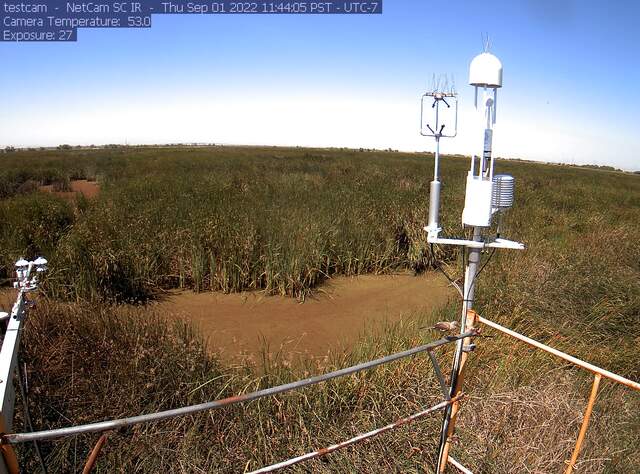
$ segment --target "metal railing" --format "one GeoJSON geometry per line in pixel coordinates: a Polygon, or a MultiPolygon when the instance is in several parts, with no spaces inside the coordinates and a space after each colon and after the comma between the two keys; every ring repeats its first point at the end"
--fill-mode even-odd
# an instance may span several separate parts
{"type": "MultiPolygon", "coordinates": [[[[437,360],[432,351],[442,346],[475,336],[477,331],[472,330],[456,335],[446,336],[438,340],[397,353],[324,374],[285,384],[218,400],[148,414],[42,431],[18,433],[10,433],[15,393],[12,382],[17,362],[19,339],[26,315],[26,292],[34,290],[37,286],[29,275],[33,266],[32,261],[25,274],[19,274],[23,281],[19,286],[20,290],[10,318],[0,354],[0,385],[1,395],[9,400],[10,404],[3,404],[0,413],[0,420],[5,420],[0,437],[0,473],[19,473],[18,461],[12,446],[16,444],[56,439],[89,433],[107,432],[139,424],[156,422],[260,399],[299,389],[374,368],[379,366],[427,352],[444,398],[442,402],[385,426],[323,449],[270,466],[265,467],[255,472],[270,472],[327,454],[413,422],[434,412],[445,408],[461,399],[463,394],[451,397],[437,360]]],[[[83,472],[90,472],[106,440],[106,436],[102,435],[99,439],[87,461],[83,472]]]]}
{"type": "Polygon", "coordinates": [[[579,434],[570,459],[567,463],[565,474],[571,474],[576,464],[588,427],[597,396],[600,383],[603,377],[637,391],[640,391],[640,383],[634,381],[589,363],[570,355],[523,335],[474,313],[471,317],[475,319],[476,321],[516,339],[571,363],[594,374],[594,379],[592,385],[590,394],[584,414],[579,434]]]}
{"type": "MultiPolygon", "coordinates": [[[[28,306],[27,293],[37,288],[37,273],[33,274],[33,270],[42,271],[46,268],[46,260],[33,262],[19,261],[21,268],[18,272],[18,294],[10,315],[0,318],[9,320],[0,352],[0,452],[0,473],[19,473],[19,462],[11,445],[49,440],[89,433],[107,432],[139,424],[156,422],[260,399],[299,389],[353,374],[426,352],[428,354],[441,390],[444,400],[437,404],[377,429],[361,434],[342,442],[256,470],[250,474],[271,472],[325,455],[413,422],[439,410],[452,408],[451,423],[448,430],[444,464],[436,467],[442,473],[448,463],[465,474],[472,472],[448,454],[460,409],[460,401],[464,396],[462,389],[462,370],[455,391],[448,387],[436,358],[432,351],[447,344],[460,341],[467,347],[473,338],[479,334],[478,324],[482,324],[539,349],[554,355],[594,374],[594,379],[579,434],[564,474],[571,474],[575,466],[586,434],[601,380],[605,378],[639,391],[640,383],[636,382],[567,354],[480,316],[474,310],[468,310],[466,331],[460,334],[447,336],[435,341],[400,352],[320,375],[248,393],[203,403],[148,414],[42,431],[19,433],[11,433],[15,395],[13,380],[16,370],[20,338],[28,306]]],[[[90,473],[106,440],[104,433],[100,438],[88,459],[83,472],[90,473]]],[[[461,367],[463,369],[469,353],[465,352],[461,367]]]]}
{"type": "Polygon", "coordinates": [[[396,421],[383,427],[356,436],[350,439],[316,451],[278,463],[251,472],[248,474],[259,474],[271,472],[287,467],[289,467],[304,461],[320,457],[340,449],[350,446],[378,435],[392,430],[413,422],[426,416],[438,410],[443,409],[462,398],[462,395],[452,399],[446,400],[438,404],[423,410],[410,416],[396,421]]]}
{"type": "MultiPolygon", "coordinates": [[[[246,402],[275,395],[316,384],[359,372],[428,351],[461,339],[474,336],[476,332],[467,332],[462,334],[446,337],[430,343],[377,359],[317,376],[244,394],[204,403],[142,415],[135,416],[56,429],[25,433],[7,433],[0,435],[0,443],[4,445],[60,438],[82,434],[108,431],[120,429],[143,423],[155,422],[246,402]]],[[[450,401],[447,393],[445,400],[450,401]]],[[[435,372],[440,372],[439,367],[435,372]]],[[[432,363],[436,358],[432,358],[432,363]]]]}

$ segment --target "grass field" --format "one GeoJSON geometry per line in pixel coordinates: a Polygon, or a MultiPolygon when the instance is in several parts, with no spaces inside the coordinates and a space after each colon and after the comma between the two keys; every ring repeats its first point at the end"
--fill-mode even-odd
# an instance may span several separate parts
{"type": "MultiPolygon", "coordinates": [[[[350,354],[338,355],[321,366],[289,367],[280,360],[265,361],[264,368],[224,366],[210,357],[198,335],[183,325],[170,326],[143,306],[124,306],[117,303],[143,301],[168,288],[233,291],[253,288],[302,298],[331,275],[382,272],[408,268],[418,272],[433,268],[424,233],[432,160],[422,155],[364,151],[218,147],[17,152],[0,157],[0,259],[5,279],[17,257],[44,254],[52,261],[43,299],[30,318],[22,356],[29,368],[30,404],[36,427],[43,428],[156,410],[253,390],[404,348],[430,337],[415,327],[438,318],[458,316],[453,305],[440,314],[424,314],[365,339],[350,354]],[[40,185],[58,183],[59,190],[78,177],[98,180],[102,190],[96,198],[73,203],[34,190],[40,185]]],[[[507,216],[507,236],[527,243],[525,252],[503,251],[497,253],[479,281],[478,310],[487,317],[638,381],[637,347],[640,342],[640,177],[631,174],[502,160],[498,169],[517,178],[517,205],[507,216]]],[[[274,399],[112,435],[98,466],[100,472],[239,472],[323,446],[410,413],[436,399],[438,392],[427,358],[417,358],[361,375],[274,399]]],[[[577,434],[590,383],[590,376],[504,338],[483,339],[473,358],[467,386],[470,397],[464,408],[454,455],[475,472],[560,472],[577,434]]],[[[578,472],[640,472],[637,448],[640,438],[640,395],[604,381],[578,472]]],[[[436,417],[302,467],[298,472],[420,472],[431,469],[440,419],[436,417]]],[[[463,181],[468,161],[459,156],[444,158],[443,219],[447,234],[459,234],[463,181]]],[[[44,445],[52,472],[68,472],[81,464],[96,438],[88,436],[44,445]]],[[[461,265],[459,255],[437,251],[454,273],[461,265]]],[[[36,469],[30,445],[19,452],[36,469]]]]}

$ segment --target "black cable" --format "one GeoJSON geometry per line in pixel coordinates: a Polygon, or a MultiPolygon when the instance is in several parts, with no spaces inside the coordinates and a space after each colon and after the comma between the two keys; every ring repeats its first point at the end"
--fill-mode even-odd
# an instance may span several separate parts
{"type": "MultiPolygon", "coordinates": [[[[474,276],[469,287],[470,288],[485,268],[490,261],[494,255],[496,251],[496,248],[493,248],[492,251],[489,256],[485,261],[481,268],[480,269],[474,276]]],[[[468,299],[468,295],[467,293],[467,297],[468,299]]]]}
{"type": "Polygon", "coordinates": [[[439,260],[436,257],[434,250],[434,245],[432,242],[430,245],[430,249],[433,261],[437,268],[457,290],[463,298],[463,291],[455,280],[451,277],[448,274],[442,267],[439,260]]]}
{"type": "MultiPolygon", "coordinates": [[[[440,443],[436,465],[438,466],[442,459],[444,447],[446,443],[448,436],[449,423],[451,423],[452,409],[449,405],[444,411],[442,428],[440,435],[440,443]]],[[[457,354],[454,360],[454,365],[450,380],[450,393],[452,397],[457,385],[460,368],[458,364],[460,363],[457,354]]],[[[493,248],[489,256],[479,270],[474,275],[468,287],[470,291],[478,276],[479,276],[495,254],[496,248],[493,248]]],[[[462,263],[463,267],[463,272],[466,267],[467,254],[466,247],[463,247],[462,263]]],[[[463,299],[462,303],[464,307],[468,299],[468,291],[466,296],[463,291],[461,295],[463,299]]],[[[463,317],[463,322],[462,326],[465,326],[466,320],[466,313],[463,317]]],[[[466,281],[464,287],[467,287],[466,281]]],[[[462,352],[461,350],[460,355],[461,357],[462,352]]],[[[463,345],[460,349],[463,349],[463,345]]]]}
{"type": "Polygon", "coordinates": [[[476,274],[476,278],[477,277],[479,276],[490,261],[495,253],[497,249],[495,248],[493,248],[491,253],[483,265],[480,269],[476,274]]]}
{"type": "MultiPolygon", "coordinates": [[[[24,386],[23,372],[20,367],[20,362],[17,365],[18,376],[18,380],[22,402],[23,402],[25,420],[30,431],[34,432],[32,423],[26,395],[26,390],[24,386]]],[[[38,441],[34,439],[33,443],[43,474],[47,474],[47,471],[43,456],[42,455],[38,441]]]]}

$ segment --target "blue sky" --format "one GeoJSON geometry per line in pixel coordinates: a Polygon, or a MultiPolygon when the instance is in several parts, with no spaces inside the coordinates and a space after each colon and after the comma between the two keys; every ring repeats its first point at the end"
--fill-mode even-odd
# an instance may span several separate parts
{"type": "Polygon", "coordinates": [[[489,32],[493,51],[504,64],[504,87],[500,90],[494,148],[496,155],[548,161],[606,164],[626,169],[640,169],[640,133],[636,132],[640,106],[640,2],[550,1],[469,2],[417,0],[385,0],[383,15],[344,16],[264,15],[154,16],[151,30],[79,30],[77,43],[26,44],[0,43],[0,145],[26,146],[72,144],[195,142],[391,148],[405,150],[433,150],[433,142],[419,136],[419,97],[429,86],[433,73],[454,75],[460,98],[460,132],[457,138],[443,142],[443,152],[473,154],[481,132],[472,121],[472,87],[467,85],[468,63],[482,48],[481,33],[489,32]]]}

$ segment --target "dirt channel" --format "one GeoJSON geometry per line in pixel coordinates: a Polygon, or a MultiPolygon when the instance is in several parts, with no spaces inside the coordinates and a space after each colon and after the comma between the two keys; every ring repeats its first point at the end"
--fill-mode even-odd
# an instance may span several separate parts
{"type": "MultiPolygon", "coordinates": [[[[394,323],[428,313],[446,305],[455,295],[444,279],[434,273],[420,276],[404,274],[394,275],[371,275],[333,278],[303,303],[290,297],[268,296],[261,292],[226,294],[213,292],[195,293],[188,291],[173,291],[160,301],[150,303],[148,309],[172,320],[180,318],[196,326],[207,340],[209,348],[223,360],[230,362],[259,362],[265,348],[272,356],[278,352],[287,360],[324,358],[328,353],[342,351],[357,343],[364,333],[381,331],[387,323],[394,323]]],[[[3,289],[0,293],[0,310],[9,312],[15,297],[15,290],[3,289]]]]}
{"type": "Polygon", "coordinates": [[[421,276],[403,275],[367,275],[354,278],[342,277],[334,278],[317,291],[314,298],[308,299],[303,303],[291,298],[265,295],[258,292],[233,294],[178,292],[169,295],[164,301],[154,304],[161,313],[173,318],[181,318],[195,324],[208,340],[210,348],[225,360],[258,359],[264,349],[273,354],[280,352],[290,359],[299,356],[306,358],[324,357],[330,351],[341,351],[356,343],[366,331],[379,331],[388,323],[392,323],[443,307],[454,295],[444,279],[435,274],[421,276]]]}

